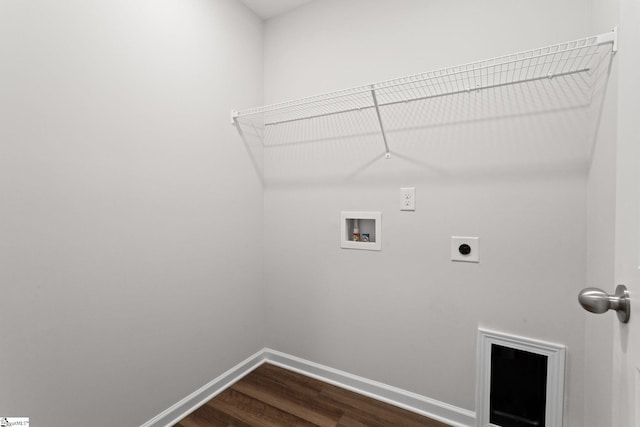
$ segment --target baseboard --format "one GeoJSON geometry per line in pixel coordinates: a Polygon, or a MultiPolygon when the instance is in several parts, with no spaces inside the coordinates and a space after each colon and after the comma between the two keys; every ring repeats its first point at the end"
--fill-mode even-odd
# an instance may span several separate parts
{"type": "Polygon", "coordinates": [[[141,427],[169,427],[175,425],[182,419],[199,408],[211,399],[226,389],[259,366],[265,361],[265,348],[224,373],[178,402],[142,425],[141,427]]]}
{"type": "Polygon", "coordinates": [[[338,370],[299,358],[270,349],[266,348],[264,354],[267,362],[340,387],[393,405],[428,417],[455,427],[471,427],[476,426],[475,413],[461,408],[404,390],[338,370]]]}
{"type": "Polygon", "coordinates": [[[265,348],[234,367],[178,402],[140,427],[168,427],[172,426],[265,362],[287,369],[390,404],[428,417],[455,427],[475,427],[475,413],[461,408],[404,390],[341,371],[271,349],[265,348]]]}

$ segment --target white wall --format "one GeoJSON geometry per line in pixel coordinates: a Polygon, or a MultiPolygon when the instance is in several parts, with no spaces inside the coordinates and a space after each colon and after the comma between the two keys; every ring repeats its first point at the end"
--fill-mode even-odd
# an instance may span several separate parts
{"type": "MultiPolygon", "coordinates": [[[[407,132],[392,132],[389,137],[393,159],[382,160],[382,141],[374,136],[334,137],[346,128],[362,132],[357,122],[329,122],[283,131],[288,143],[265,147],[265,272],[269,347],[399,387],[467,409],[475,409],[475,339],[478,325],[568,345],[566,426],[583,427],[584,314],[575,299],[585,280],[586,240],[587,154],[592,138],[593,111],[582,108],[545,108],[545,100],[530,111],[518,104],[537,85],[505,91],[482,93],[472,102],[460,96],[440,99],[413,113],[427,115],[427,126],[407,132]],[[341,210],[382,210],[384,239],[382,253],[339,249],[339,214],[341,210]],[[451,235],[480,236],[481,264],[457,264],[448,260],[451,235]],[[399,212],[399,187],[416,186],[417,212],[399,212]]],[[[322,0],[265,23],[265,101],[276,102],[481,59],[590,35],[591,3],[584,1],[444,1],[322,0]]],[[[562,99],[563,93],[555,86],[544,86],[550,90],[543,99],[562,99]]]]}
{"type": "Polygon", "coordinates": [[[228,122],[229,107],[262,104],[262,23],[236,0],[64,0],[0,1],[0,275],[2,308],[0,312],[0,415],[29,416],[33,425],[86,426],[139,425],[264,346],[262,270],[262,187],[247,152],[228,122]]]}
{"type": "MultiPolygon", "coordinates": [[[[606,426],[610,409],[609,384],[592,392],[599,379],[584,374],[612,357],[592,343],[607,336],[611,323],[582,313],[574,298],[585,283],[604,286],[611,273],[610,209],[612,177],[611,145],[601,143],[614,137],[615,94],[607,100],[596,151],[587,176],[586,147],[593,110],[546,111],[538,105],[535,114],[508,114],[523,93],[499,95],[501,118],[483,111],[497,100],[486,94],[472,107],[461,97],[430,105],[431,125],[412,134],[391,132],[392,161],[380,160],[382,142],[374,137],[312,141],[318,129],[299,130],[287,136],[307,143],[267,147],[264,215],[267,294],[262,287],[262,188],[253,161],[227,119],[229,108],[262,104],[262,23],[235,0],[66,2],[5,0],[0,3],[0,280],[3,289],[0,331],[5,348],[0,356],[0,414],[23,415],[40,424],[108,426],[116,419],[128,425],[139,425],[263,346],[268,346],[466,408],[475,409],[475,332],[479,325],[569,345],[567,426],[606,426]],[[385,238],[382,253],[339,250],[339,210],[382,210],[385,238]],[[481,265],[453,264],[447,259],[451,234],[481,236],[481,265]],[[414,214],[398,212],[398,187],[417,186],[418,209],[414,214]]],[[[264,36],[264,96],[270,103],[498,55],[609,30],[613,8],[605,2],[567,1],[510,2],[322,0],[268,22],[264,36]]]]}

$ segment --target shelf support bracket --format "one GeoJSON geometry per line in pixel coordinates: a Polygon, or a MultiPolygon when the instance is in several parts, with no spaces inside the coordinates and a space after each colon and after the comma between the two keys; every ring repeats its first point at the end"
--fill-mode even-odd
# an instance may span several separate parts
{"type": "MultiPolygon", "coordinates": [[[[238,121],[239,113],[235,110],[231,110],[230,115],[230,119],[231,125],[235,127],[241,136],[244,138],[244,134],[238,121]]],[[[261,144],[265,145],[264,144],[264,139],[260,134],[253,121],[254,120],[249,120],[249,122],[255,133],[257,138],[260,140],[261,144]]]]}
{"type": "Polygon", "coordinates": [[[374,86],[371,86],[371,92],[376,112],[381,131],[385,147],[385,159],[390,159],[391,157],[389,149],[385,131],[382,119],[376,94],[374,86]]]}
{"type": "Polygon", "coordinates": [[[612,52],[613,54],[617,53],[618,49],[617,31],[617,27],[614,27],[611,32],[602,34],[598,36],[598,41],[597,39],[598,44],[612,43],[612,52]]]}
{"type": "Polygon", "coordinates": [[[231,125],[236,126],[237,126],[237,118],[239,115],[239,113],[235,110],[231,110],[230,113],[230,121],[231,125]]]}
{"type": "MultiPolygon", "coordinates": [[[[253,121],[254,120],[250,120],[251,125],[255,133],[257,138],[260,140],[261,144],[265,145],[264,144],[264,139],[260,134],[253,121]]],[[[239,125],[238,128],[240,128],[239,125]]]]}

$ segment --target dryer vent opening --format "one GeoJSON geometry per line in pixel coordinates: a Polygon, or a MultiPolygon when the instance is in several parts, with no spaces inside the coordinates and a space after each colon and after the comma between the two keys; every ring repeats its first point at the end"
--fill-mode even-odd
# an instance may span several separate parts
{"type": "Polygon", "coordinates": [[[495,344],[492,344],[491,349],[490,409],[490,423],[497,426],[508,427],[545,427],[546,396],[547,382],[547,368],[548,356],[495,344]]]}

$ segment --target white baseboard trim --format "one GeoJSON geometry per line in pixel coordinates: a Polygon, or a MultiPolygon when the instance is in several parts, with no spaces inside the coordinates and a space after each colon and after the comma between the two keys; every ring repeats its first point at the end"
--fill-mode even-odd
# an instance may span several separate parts
{"type": "Polygon", "coordinates": [[[169,427],[196,410],[208,401],[261,365],[266,362],[337,386],[390,404],[433,419],[455,427],[475,427],[476,419],[474,412],[391,386],[361,377],[270,349],[264,348],[175,404],[141,426],[142,427],[169,427]]]}
{"type": "Polygon", "coordinates": [[[182,419],[199,408],[211,399],[226,389],[265,362],[265,348],[224,373],[159,414],[142,425],[141,427],[170,427],[176,424],[182,419]]]}
{"type": "Polygon", "coordinates": [[[390,404],[450,425],[454,427],[475,427],[475,412],[464,409],[401,389],[328,367],[293,356],[266,348],[264,353],[267,362],[337,386],[390,404]]]}

